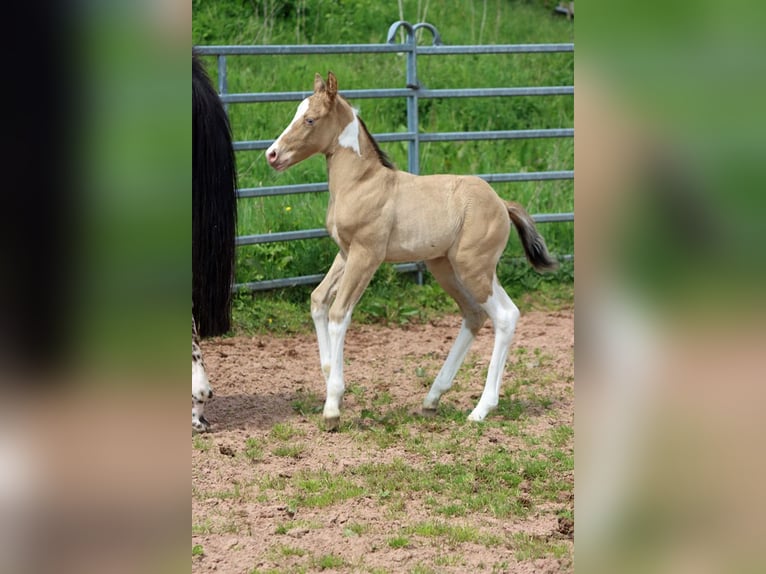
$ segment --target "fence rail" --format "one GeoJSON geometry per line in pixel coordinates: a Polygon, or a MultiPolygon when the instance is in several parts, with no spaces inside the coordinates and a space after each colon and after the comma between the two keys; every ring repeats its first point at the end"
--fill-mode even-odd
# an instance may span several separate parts
{"type": "MultiPolygon", "coordinates": [[[[419,174],[420,142],[442,142],[575,137],[573,128],[421,133],[418,116],[418,100],[440,98],[506,97],[574,95],[574,86],[552,86],[450,89],[426,89],[421,87],[417,75],[417,57],[465,54],[518,54],[574,52],[574,43],[519,44],[468,46],[447,46],[443,44],[437,29],[429,23],[412,24],[400,20],[389,27],[386,44],[274,45],[268,46],[199,46],[194,49],[198,54],[217,57],[218,91],[224,106],[255,103],[300,101],[309,96],[311,91],[256,93],[228,93],[227,57],[308,55],[313,54],[407,54],[406,88],[345,90],[339,93],[348,99],[405,98],[407,103],[407,132],[373,134],[376,140],[383,143],[403,141],[408,142],[408,172],[419,174]],[[427,29],[433,36],[433,46],[417,46],[416,33],[419,29],[427,29]],[[402,28],[405,33],[405,42],[395,43],[396,34],[402,28]]],[[[328,182],[238,189],[239,199],[328,191],[328,182]]],[[[328,237],[326,229],[309,229],[295,231],[238,236],[237,246],[328,237]]],[[[566,180],[574,180],[574,170],[556,171],[478,174],[488,182],[508,182],[566,180]]],[[[236,284],[233,289],[260,290],[315,284],[321,281],[323,274],[236,284]]],[[[268,148],[273,140],[234,141],[234,151],[256,151],[268,148]]],[[[574,220],[574,212],[546,214],[536,214],[532,216],[539,223],[568,222],[574,220]]],[[[420,262],[396,265],[399,271],[417,273],[420,282],[425,266],[420,262]]]]}

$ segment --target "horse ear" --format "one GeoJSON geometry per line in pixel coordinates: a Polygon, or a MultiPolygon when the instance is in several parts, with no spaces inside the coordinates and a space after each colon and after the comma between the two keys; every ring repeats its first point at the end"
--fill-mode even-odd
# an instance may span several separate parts
{"type": "Polygon", "coordinates": [[[326,87],[324,82],[320,74],[316,72],[315,76],[314,85],[314,92],[316,93],[324,91],[326,87]]]}
{"type": "Polygon", "coordinates": [[[330,99],[334,99],[337,93],[337,80],[334,74],[330,71],[328,71],[327,86],[327,93],[330,99]]]}

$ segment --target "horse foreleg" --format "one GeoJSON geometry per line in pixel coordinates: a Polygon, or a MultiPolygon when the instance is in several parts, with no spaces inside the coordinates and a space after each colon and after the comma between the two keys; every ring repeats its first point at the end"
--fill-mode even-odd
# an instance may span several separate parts
{"type": "Polygon", "coordinates": [[[195,322],[193,317],[192,322],[192,430],[198,432],[204,432],[208,430],[210,426],[204,415],[204,408],[205,404],[213,395],[206,372],[199,343],[198,335],[195,322]]]}
{"type": "Polygon", "coordinates": [[[359,300],[384,257],[369,251],[358,248],[350,250],[344,270],[340,279],[335,300],[329,310],[328,335],[330,366],[327,378],[327,393],[323,413],[327,430],[335,430],[339,427],[341,401],[345,389],[343,375],[343,350],[346,332],[350,323],[353,309],[359,300]]]}
{"type": "Polygon", "coordinates": [[[311,313],[317,336],[320,358],[320,364],[326,382],[330,372],[330,348],[328,326],[328,312],[330,304],[337,291],[338,282],[343,273],[345,266],[345,258],[338,252],[331,267],[320,284],[314,290],[311,295],[311,313]]]}
{"type": "Polygon", "coordinates": [[[497,405],[499,401],[499,393],[508,352],[520,313],[516,306],[500,285],[496,276],[493,278],[492,293],[482,307],[492,320],[495,333],[493,350],[484,391],[476,407],[467,418],[472,421],[482,421],[497,405]]]}

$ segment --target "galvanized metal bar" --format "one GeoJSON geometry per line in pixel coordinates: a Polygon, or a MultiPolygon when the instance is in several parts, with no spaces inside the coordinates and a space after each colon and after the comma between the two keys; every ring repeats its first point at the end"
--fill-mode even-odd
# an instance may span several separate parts
{"type": "Polygon", "coordinates": [[[418,55],[425,55],[492,54],[522,54],[545,53],[563,53],[574,52],[574,43],[549,43],[547,44],[517,44],[495,45],[482,45],[478,46],[464,45],[442,45],[434,47],[422,46],[418,48],[418,55]]]}
{"type": "MultiPolygon", "coordinates": [[[[283,288],[289,288],[304,285],[313,285],[321,282],[326,274],[316,274],[312,275],[294,277],[235,284],[232,289],[233,293],[239,290],[256,291],[262,291],[283,288]]],[[[419,264],[415,263],[394,264],[395,271],[402,273],[418,271],[419,264]]]]}
{"type": "Polygon", "coordinates": [[[326,44],[304,45],[249,45],[245,46],[235,45],[203,46],[196,46],[195,51],[201,55],[230,55],[234,56],[297,55],[324,54],[359,54],[382,53],[398,53],[406,51],[408,48],[401,44],[394,45],[388,44],[372,43],[374,44],[326,44]]]}
{"type": "Polygon", "coordinates": [[[265,243],[271,243],[328,237],[329,235],[323,227],[319,229],[314,229],[284,232],[238,236],[236,239],[236,245],[241,246],[265,243]]]}
{"type": "MultiPolygon", "coordinates": [[[[226,57],[225,55],[219,55],[217,58],[218,91],[220,96],[225,96],[228,92],[227,66],[226,57]]],[[[228,104],[224,102],[223,104],[224,110],[228,116],[229,111],[228,104]]]]}
{"type": "Polygon", "coordinates": [[[476,174],[489,183],[522,182],[527,181],[569,180],[574,178],[574,171],[547,171],[545,172],[507,173],[487,174],[476,174]]]}
{"type": "MultiPolygon", "coordinates": [[[[284,55],[394,53],[406,52],[409,48],[405,44],[395,43],[374,44],[326,44],[304,45],[237,45],[195,46],[195,51],[201,55],[215,56],[220,55],[245,56],[284,55]]],[[[421,46],[417,47],[418,53],[424,55],[488,54],[561,53],[574,52],[574,43],[543,43],[541,44],[506,44],[471,46],[467,45],[453,45],[421,46]]]]}
{"type": "Polygon", "coordinates": [[[539,214],[532,216],[536,223],[542,223],[565,222],[574,222],[574,212],[569,212],[567,213],[539,214]]]}
{"type": "MultiPolygon", "coordinates": [[[[294,194],[325,192],[329,190],[328,181],[308,184],[295,184],[280,186],[269,186],[239,189],[237,193],[239,198],[267,197],[294,194]]],[[[548,171],[544,172],[501,173],[489,174],[478,174],[476,175],[490,183],[536,181],[565,180],[574,179],[574,171],[548,171]]]]}
{"type": "MultiPolygon", "coordinates": [[[[531,87],[470,88],[454,89],[423,89],[417,88],[407,89],[397,88],[383,89],[349,90],[339,92],[347,99],[368,99],[412,97],[427,99],[442,98],[477,97],[505,97],[574,95],[574,86],[533,86],[531,87]]],[[[291,101],[300,101],[311,95],[311,91],[295,91],[291,92],[247,93],[227,94],[221,98],[226,103],[257,103],[291,101]]]]}
{"type": "Polygon", "coordinates": [[[265,197],[321,192],[325,192],[329,189],[327,181],[323,183],[298,184],[279,186],[268,186],[252,188],[242,188],[237,191],[237,196],[240,198],[265,197]]]}
{"type": "Polygon", "coordinates": [[[538,129],[534,130],[506,130],[471,132],[450,132],[428,133],[420,134],[420,141],[425,142],[471,141],[525,139],[574,137],[574,129],[538,129]]]}
{"type": "MultiPolygon", "coordinates": [[[[235,293],[240,290],[253,291],[263,291],[284,288],[290,288],[305,285],[315,285],[320,283],[324,278],[326,274],[314,274],[312,275],[302,276],[235,284],[231,291],[235,293]]],[[[404,263],[395,265],[394,268],[398,273],[407,273],[418,272],[422,266],[420,263],[404,263]]],[[[575,255],[569,254],[553,256],[560,261],[572,261],[575,255]]],[[[522,257],[514,257],[504,261],[508,262],[522,264],[528,261],[522,257]]]]}
{"type": "MultiPolygon", "coordinates": [[[[554,128],[552,129],[483,131],[457,132],[420,133],[418,137],[421,142],[473,141],[490,140],[525,139],[544,138],[557,138],[574,137],[574,129],[568,128],[561,129],[554,128]]],[[[378,143],[383,143],[412,140],[415,136],[414,132],[391,132],[387,133],[374,134],[373,136],[378,143]]],[[[235,151],[247,151],[267,149],[274,140],[252,140],[235,142],[234,147],[235,151]]]]}

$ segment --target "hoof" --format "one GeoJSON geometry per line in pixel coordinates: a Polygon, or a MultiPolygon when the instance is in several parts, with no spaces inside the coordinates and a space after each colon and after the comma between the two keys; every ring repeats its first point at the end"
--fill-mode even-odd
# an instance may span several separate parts
{"type": "Polygon", "coordinates": [[[482,422],[484,419],[486,415],[477,414],[474,410],[466,419],[470,422],[482,422]]]}
{"type": "Polygon", "coordinates": [[[198,433],[207,432],[210,430],[210,424],[204,416],[200,416],[198,420],[192,419],[192,433],[194,434],[198,433]]]}
{"type": "Polygon", "coordinates": [[[435,417],[437,413],[437,409],[435,408],[429,408],[423,407],[422,406],[421,411],[422,416],[429,418],[431,418],[435,417]]]}
{"type": "Polygon", "coordinates": [[[334,432],[338,431],[340,422],[340,416],[334,417],[328,417],[324,419],[325,425],[325,430],[328,432],[334,432]]]}

